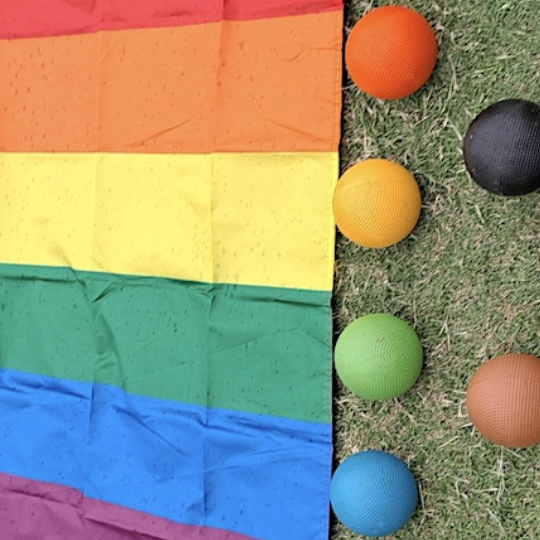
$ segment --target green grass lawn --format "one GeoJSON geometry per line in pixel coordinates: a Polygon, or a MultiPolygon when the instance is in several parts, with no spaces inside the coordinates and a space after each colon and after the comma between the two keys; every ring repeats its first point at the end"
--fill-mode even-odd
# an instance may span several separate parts
{"type": "MultiPolygon", "coordinates": [[[[464,401],[468,380],[478,366],[492,356],[513,350],[540,356],[540,192],[517,198],[502,198],[483,191],[466,174],[461,151],[461,139],[473,117],[490,104],[503,98],[518,97],[540,102],[540,6],[537,0],[421,0],[398,2],[420,11],[435,28],[440,49],[436,70],[425,87],[407,99],[385,103],[364,95],[344,75],[341,171],[363,158],[380,157],[395,160],[414,174],[422,190],[423,204],[420,221],[410,237],[393,247],[381,250],[365,250],[337,235],[334,305],[335,338],[355,318],[365,313],[384,312],[395,314],[412,324],[425,346],[425,365],[418,383],[403,397],[382,404],[356,398],[336,380],[334,398],[336,464],[353,452],[371,448],[389,450],[409,464],[421,489],[418,509],[410,523],[393,537],[401,540],[540,539],[540,446],[518,451],[498,448],[481,437],[470,425],[464,401]]],[[[345,37],[359,17],[370,8],[391,3],[345,0],[345,37]]],[[[359,538],[332,519],[332,540],[359,538]]]]}

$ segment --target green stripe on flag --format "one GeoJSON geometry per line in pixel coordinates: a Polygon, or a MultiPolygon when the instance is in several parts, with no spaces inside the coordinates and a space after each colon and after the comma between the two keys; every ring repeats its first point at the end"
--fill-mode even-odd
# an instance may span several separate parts
{"type": "Polygon", "coordinates": [[[165,279],[83,272],[62,268],[10,265],[0,265],[0,341],[2,349],[0,367],[77,381],[115,385],[132,394],[227,409],[326,423],[331,423],[331,320],[329,292],[236,285],[221,285],[165,279]]]}

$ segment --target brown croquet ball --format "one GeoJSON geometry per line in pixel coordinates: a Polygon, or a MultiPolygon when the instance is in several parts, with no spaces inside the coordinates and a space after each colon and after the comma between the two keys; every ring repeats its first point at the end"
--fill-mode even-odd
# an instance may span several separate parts
{"type": "Polygon", "coordinates": [[[495,444],[511,448],[529,447],[540,442],[540,359],[527,354],[517,353],[507,353],[493,358],[480,366],[471,378],[467,391],[466,401],[468,413],[473,424],[482,435],[495,444]]]}

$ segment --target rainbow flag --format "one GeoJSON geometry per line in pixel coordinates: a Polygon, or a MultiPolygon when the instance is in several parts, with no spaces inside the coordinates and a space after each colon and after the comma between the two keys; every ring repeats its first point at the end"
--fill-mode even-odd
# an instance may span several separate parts
{"type": "Polygon", "coordinates": [[[0,0],[0,538],[13,540],[324,540],[328,533],[328,490],[331,468],[331,300],[335,235],[330,202],[338,173],[341,74],[342,0],[0,0]]]}

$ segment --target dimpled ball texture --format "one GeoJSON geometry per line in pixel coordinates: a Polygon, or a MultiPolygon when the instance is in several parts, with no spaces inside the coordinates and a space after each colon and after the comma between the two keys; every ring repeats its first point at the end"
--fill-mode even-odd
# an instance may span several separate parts
{"type": "Polygon", "coordinates": [[[507,196],[516,196],[528,194],[540,188],[540,106],[529,101],[518,99],[509,99],[492,104],[484,110],[472,121],[465,135],[463,146],[463,155],[468,172],[479,186],[495,194],[507,196]]]}
{"type": "Polygon", "coordinates": [[[520,353],[508,353],[491,359],[479,367],[472,377],[467,390],[466,403],[469,416],[476,429],[486,438],[497,445],[512,448],[528,447],[540,443],[540,360],[533,356],[520,353]]]}
{"type": "Polygon", "coordinates": [[[422,369],[423,353],[420,340],[411,326],[399,318],[389,314],[366,314],[348,325],[338,338],[335,349],[335,365],[338,376],[344,385],[359,397],[372,400],[382,401],[398,397],[408,390],[416,381],[422,369]]]}
{"type": "Polygon", "coordinates": [[[336,470],[332,478],[330,490],[331,505],[336,516],[344,525],[356,534],[372,537],[386,536],[400,529],[409,521],[416,507],[418,494],[415,479],[406,465],[392,454],[375,450],[368,450],[351,455],[342,462],[336,470]]]}
{"type": "Polygon", "coordinates": [[[415,92],[426,83],[433,71],[437,60],[438,48],[433,30],[424,17],[417,12],[403,6],[384,6],[372,10],[362,17],[355,25],[348,36],[345,47],[345,64],[352,81],[364,92],[376,98],[391,100],[403,98],[415,92]]]}
{"type": "Polygon", "coordinates": [[[367,159],[348,168],[337,183],[333,197],[333,212],[337,227],[346,238],[365,248],[383,248],[400,242],[410,234],[418,221],[421,209],[421,196],[419,188],[412,174],[399,164],[385,159],[367,159]]]}

